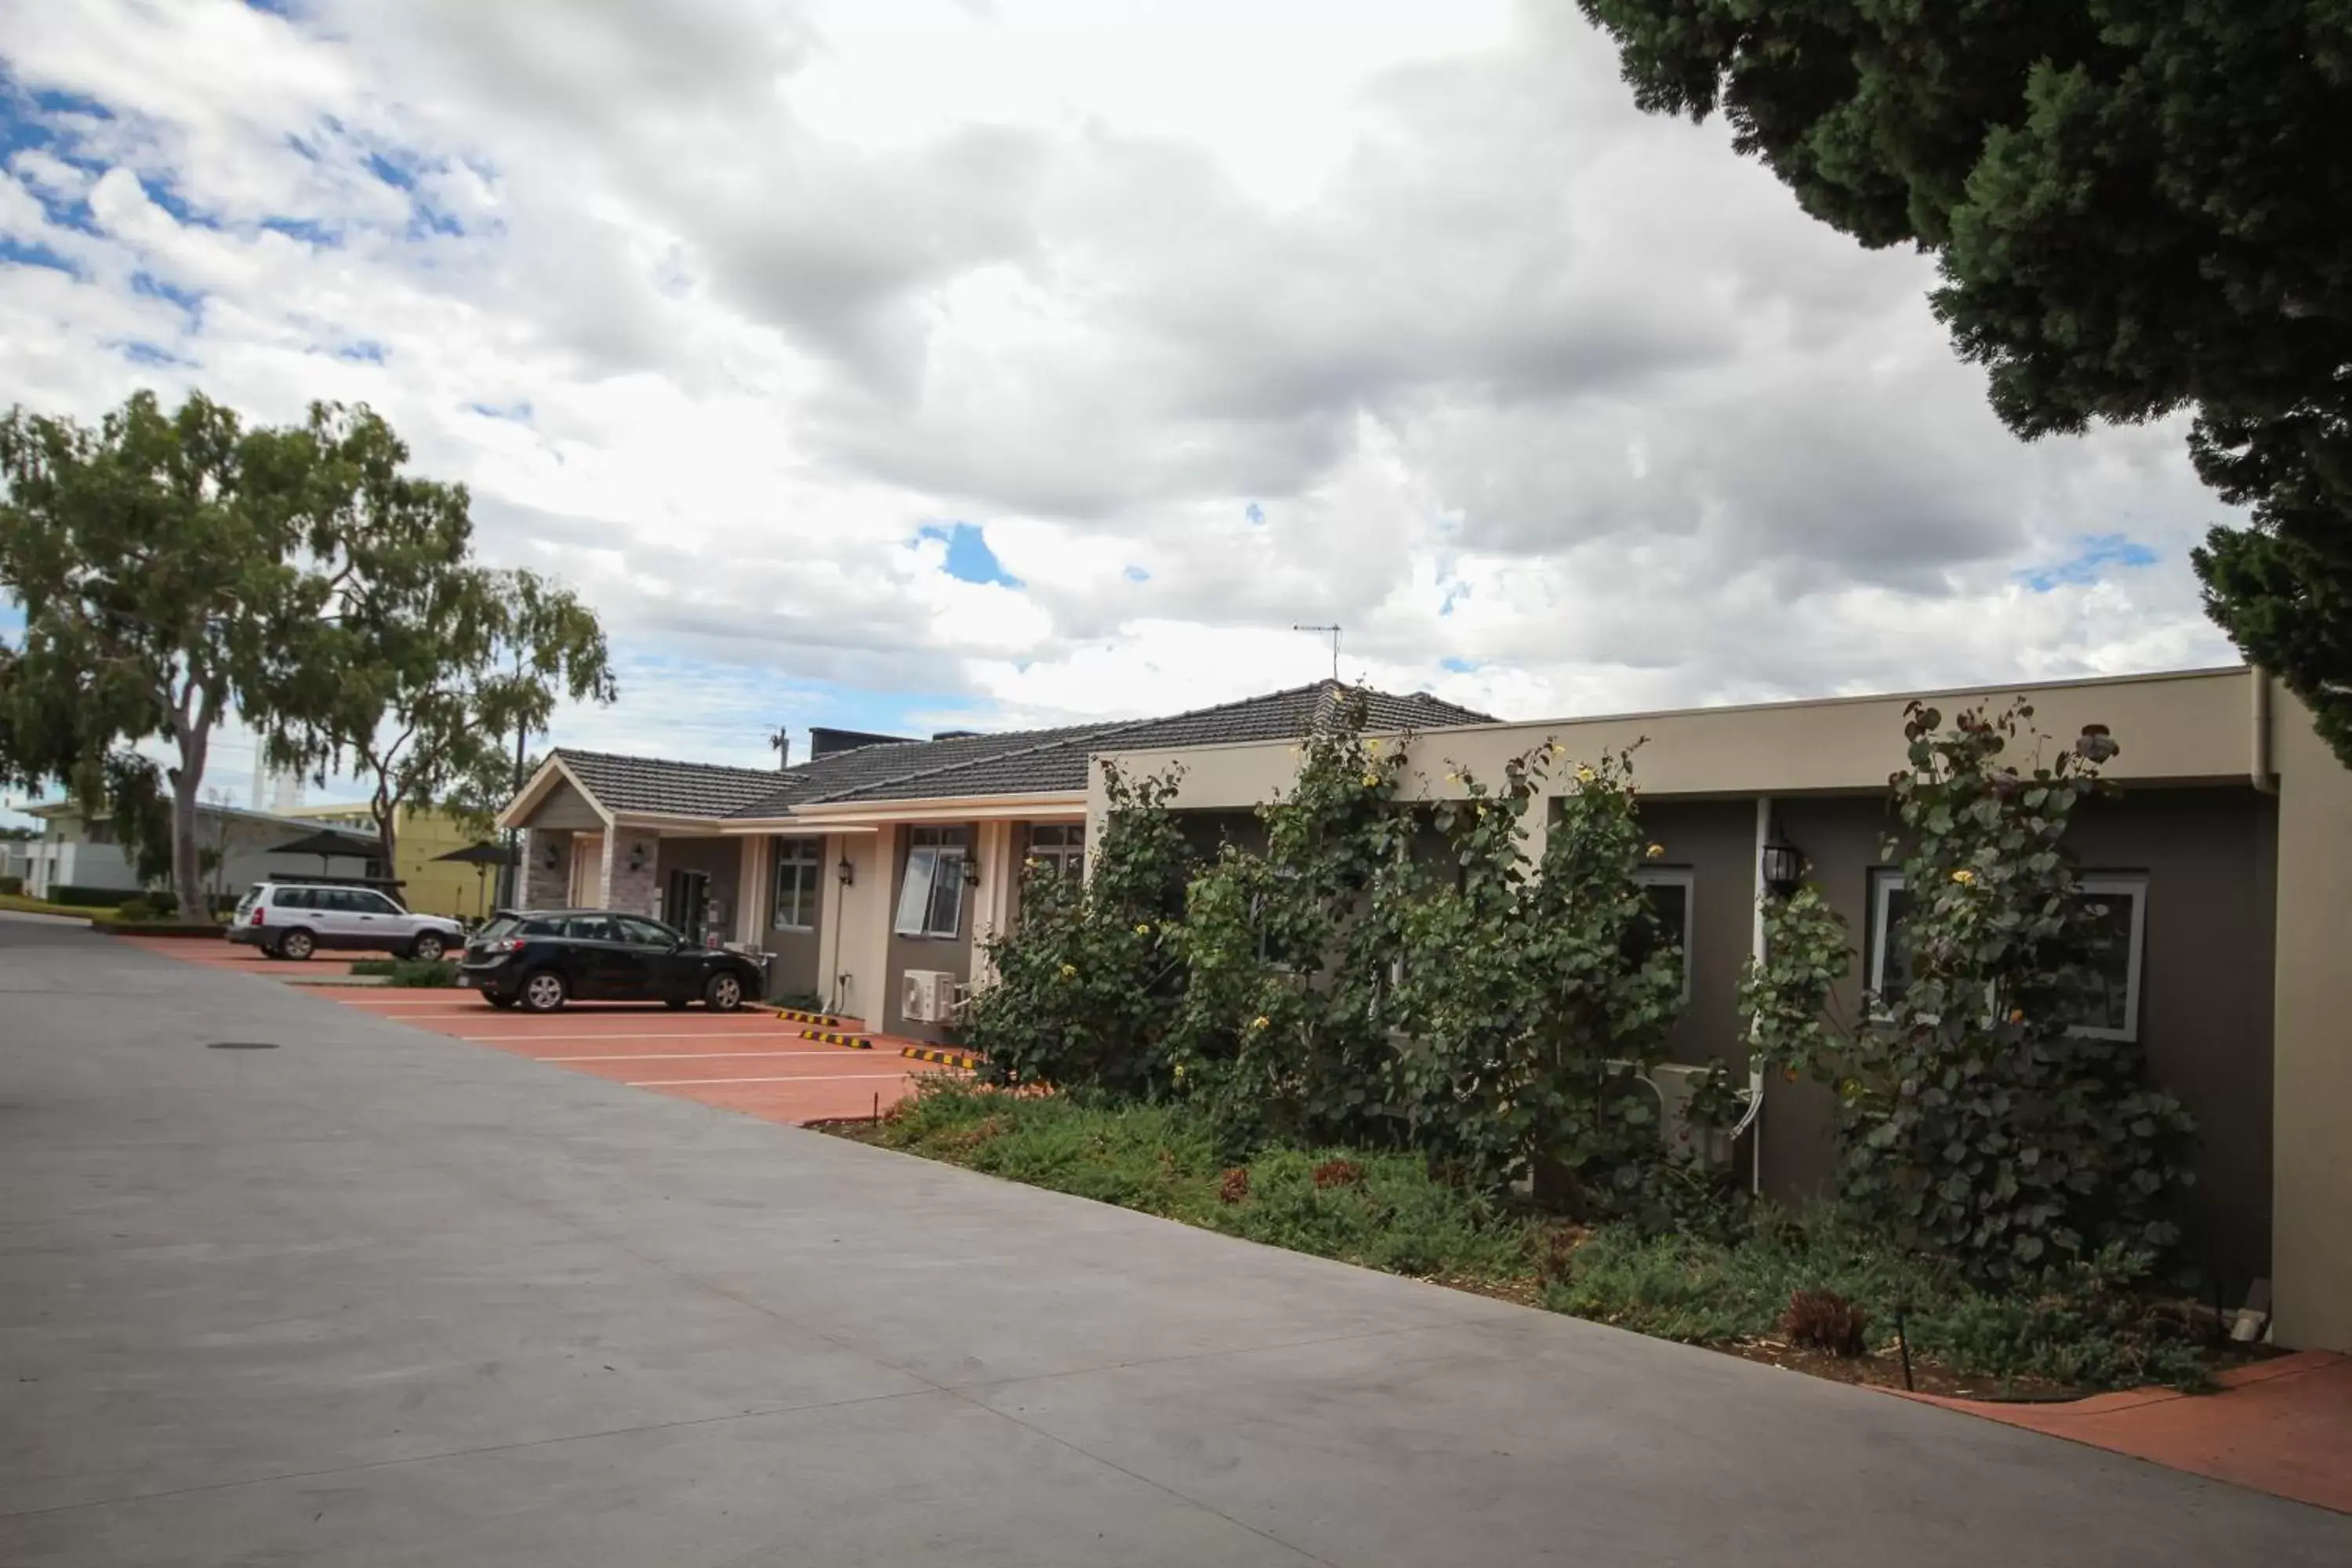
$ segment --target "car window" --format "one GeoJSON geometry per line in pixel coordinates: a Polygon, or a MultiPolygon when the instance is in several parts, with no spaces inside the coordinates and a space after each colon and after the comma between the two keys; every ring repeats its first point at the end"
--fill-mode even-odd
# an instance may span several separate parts
{"type": "Polygon", "coordinates": [[[308,910],[316,907],[312,900],[314,889],[303,888],[278,888],[270,902],[274,907],[281,909],[308,910]]]}
{"type": "Polygon", "coordinates": [[[520,934],[527,936],[544,937],[557,935],[560,922],[542,920],[531,920],[521,923],[519,929],[520,934]]]}
{"type": "Polygon", "coordinates": [[[615,917],[615,923],[620,929],[623,940],[633,944],[667,948],[676,944],[678,939],[676,933],[653,921],[627,917],[615,917]]]}
{"type": "Polygon", "coordinates": [[[611,918],[603,916],[577,916],[567,918],[563,923],[563,935],[570,940],[606,942],[615,941],[611,918]]]}
{"type": "Polygon", "coordinates": [[[495,918],[476,933],[476,941],[496,940],[516,933],[520,931],[543,934],[543,928],[537,922],[524,923],[510,916],[499,916],[495,918]]]}
{"type": "Polygon", "coordinates": [[[313,891],[314,907],[323,910],[341,912],[371,912],[356,895],[347,889],[318,889],[313,891]]]}
{"type": "Polygon", "coordinates": [[[405,911],[383,894],[368,890],[351,890],[343,895],[352,901],[352,907],[361,912],[389,915],[397,915],[405,911]]]}

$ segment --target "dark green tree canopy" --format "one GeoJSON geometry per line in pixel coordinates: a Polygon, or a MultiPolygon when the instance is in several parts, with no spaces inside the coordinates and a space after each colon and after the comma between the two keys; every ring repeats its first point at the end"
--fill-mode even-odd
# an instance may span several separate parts
{"type": "Polygon", "coordinates": [[[2026,438],[2195,409],[2190,451],[2201,477],[2227,500],[2252,508],[2252,529],[2216,528],[2196,558],[2213,618],[2316,710],[2323,733],[2352,760],[2352,0],[1579,0],[1585,14],[1612,35],[1639,105],[1649,111],[1727,116],[1739,149],[1764,161],[1811,214],[1875,247],[1910,242],[1938,256],[1944,280],[1932,300],[1963,355],[1988,367],[1995,410],[2026,438]]]}

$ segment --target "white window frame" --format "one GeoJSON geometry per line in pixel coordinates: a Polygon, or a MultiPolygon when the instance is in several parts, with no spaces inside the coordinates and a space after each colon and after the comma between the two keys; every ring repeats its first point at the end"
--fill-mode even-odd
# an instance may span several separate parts
{"type": "Polygon", "coordinates": [[[894,934],[907,938],[952,939],[961,935],[966,867],[971,852],[963,828],[912,827],[906,867],[894,921],[894,934]],[[951,919],[943,928],[933,917],[942,874],[954,893],[951,919]]]}
{"type": "Polygon", "coordinates": [[[780,837],[772,862],[770,929],[796,931],[814,931],[823,892],[824,840],[814,837],[780,837]],[[788,872],[793,892],[791,918],[787,918],[783,906],[788,872]]]}
{"type": "MultiPolygon", "coordinates": [[[[2084,1037],[2134,1043],[2138,1037],[2142,994],[2148,879],[2145,873],[2090,873],[2077,876],[2077,897],[2103,896],[2131,899],[2132,916],[2126,942],[2125,1021],[2120,1028],[2087,1024],[2072,1026],[2070,1032],[2084,1037]]],[[[1891,892],[1906,886],[1901,870],[1883,868],[1872,870],[1869,904],[1870,971],[1867,986],[1874,996],[1883,992],[1888,942],[1887,916],[1891,892]]]]}
{"type": "Polygon", "coordinates": [[[1645,888],[1655,886],[1678,886],[1684,892],[1683,926],[1676,937],[1681,958],[1681,1001],[1686,1005],[1692,998],[1692,950],[1696,921],[1696,868],[1684,867],[1641,868],[1636,874],[1636,883],[1645,888]]]}
{"type": "Polygon", "coordinates": [[[1083,878],[1087,847],[1086,836],[1087,824],[1083,820],[1061,823],[1034,823],[1028,828],[1029,839],[1025,858],[1040,863],[1038,869],[1042,872],[1049,868],[1054,874],[1083,878]],[[1057,845],[1041,845],[1036,841],[1039,831],[1054,831],[1065,835],[1065,842],[1057,845]],[[1069,840],[1069,835],[1076,835],[1075,843],[1069,840]]]}

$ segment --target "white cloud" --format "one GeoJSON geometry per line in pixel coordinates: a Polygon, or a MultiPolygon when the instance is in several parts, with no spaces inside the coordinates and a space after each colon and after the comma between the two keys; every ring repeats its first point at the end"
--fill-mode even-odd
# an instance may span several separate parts
{"type": "Polygon", "coordinates": [[[425,469],[472,486],[485,552],[565,574],[598,605],[630,662],[621,711],[567,720],[567,735],[759,763],[760,727],[855,701],[1009,721],[1178,709],[1314,678],[1328,654],[1293,622],[1343,622],[1347,671],[1518,715],[2220,661],[2229,649],[2200,615],[2184,552],[2216,515],[2168,426],[2021,447],[2000,429],[1927,310],[1920,257],[1864,251],[1812,221],[1719,130],[1639,116],[1601,38],[1562,7],[1347,3],[1096,5],[1073,0],[892,5],[319,0],[289,19],[229,0],[0,0],[17,151],[0,182],[0,240],[73,267],[0,263],[0,399],[94,416],[138,384],[203,387],[262,419],[293,418],[312,397],[370,401],[395,421],[425,469]],[[1016,587],[955,581],[926,525],[976,523],[1016,587]],[[2158,556],[2036,593],[2024,580],[2116,533],[2158,556]]]}

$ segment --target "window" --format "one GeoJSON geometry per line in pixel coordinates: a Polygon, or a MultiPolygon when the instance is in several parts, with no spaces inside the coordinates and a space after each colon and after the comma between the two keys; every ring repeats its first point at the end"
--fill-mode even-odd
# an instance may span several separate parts
{"type": "Polygon", "coordinates": [[[574,941],[610,942],[616,940],[612,919],[603,916],[574,916],[566,918],[562,923],[562,936],[574,941]]]}
{"type": "Polygon", "coordinates": [[[304,888],[278,888],[270,901],[273,907],[279,909],[308,910],[318,907],[314,902],[314,889],[304,888]]]}
{"type": "MultiPolygon", "coordinates": [[[[1662,938],[1675,946],[1682,1002],[1687,1004],[1691,997],[1691,976],[1689,960],[1694,925],[1695,872],[1688,868],[1644,868],[1636,875],[1657,921],[1662,938]]],[[[1645,952],[1634,954],[1637,961],[1647,957],[1645,952]]]]}
{"type": "Polygon", "coordinates": [[[388,915],[396,915],[405,912],[382,894],[365,890],[352,890],[345,895],[351,901],[351,907],[357,912],[388,915]]]}
{"type": "Polygon", "coordinates": [[[953,937],[960,933],[968,848],[964,828],[913,827],[895,924],[897,933],[903,936],[953,937]]]}
{"type": "Polygon", "coordinates": [[[1027,859],[1034,863],[1028,868],[1031,875],[1077,878],[1083,875],[1086,830],[1084,823],[1033,825],[1029,830],[1027,859]]]}
{"type": "Polygon", "coordinates": [[[634,917],[617,916],[612,919],[621,941],[634,945],[653,946],[667,949],[674,946],[681,940],[677,933],[656,922],[634,917]]]}
{"type": "Polygon", "coordinates": [[[817,837],[781,839],[776,846],[772,902],[772,927],[782,930],[811,930],[816,926],[822,886],[824,841],[817,837]]]}
{"type": "MultiPolygon", "coordinates": [[[[2137,1037],[2147,878],[2142,875],[2085,874],[2078,878],[2077,898],[2091,909],[2105,939],[2103,949],[2090,962],[2095,984],[2075,1031],[2105,1038],[2130,1041],[2137,1037]]],[[[1900,938],[1912,901],[1900,871],[1882,870],[1873,873],[1870,910],[1870,989],[1887,1000],[1899,997],[1909,984],[1908,961],[1900,938]]]]}

